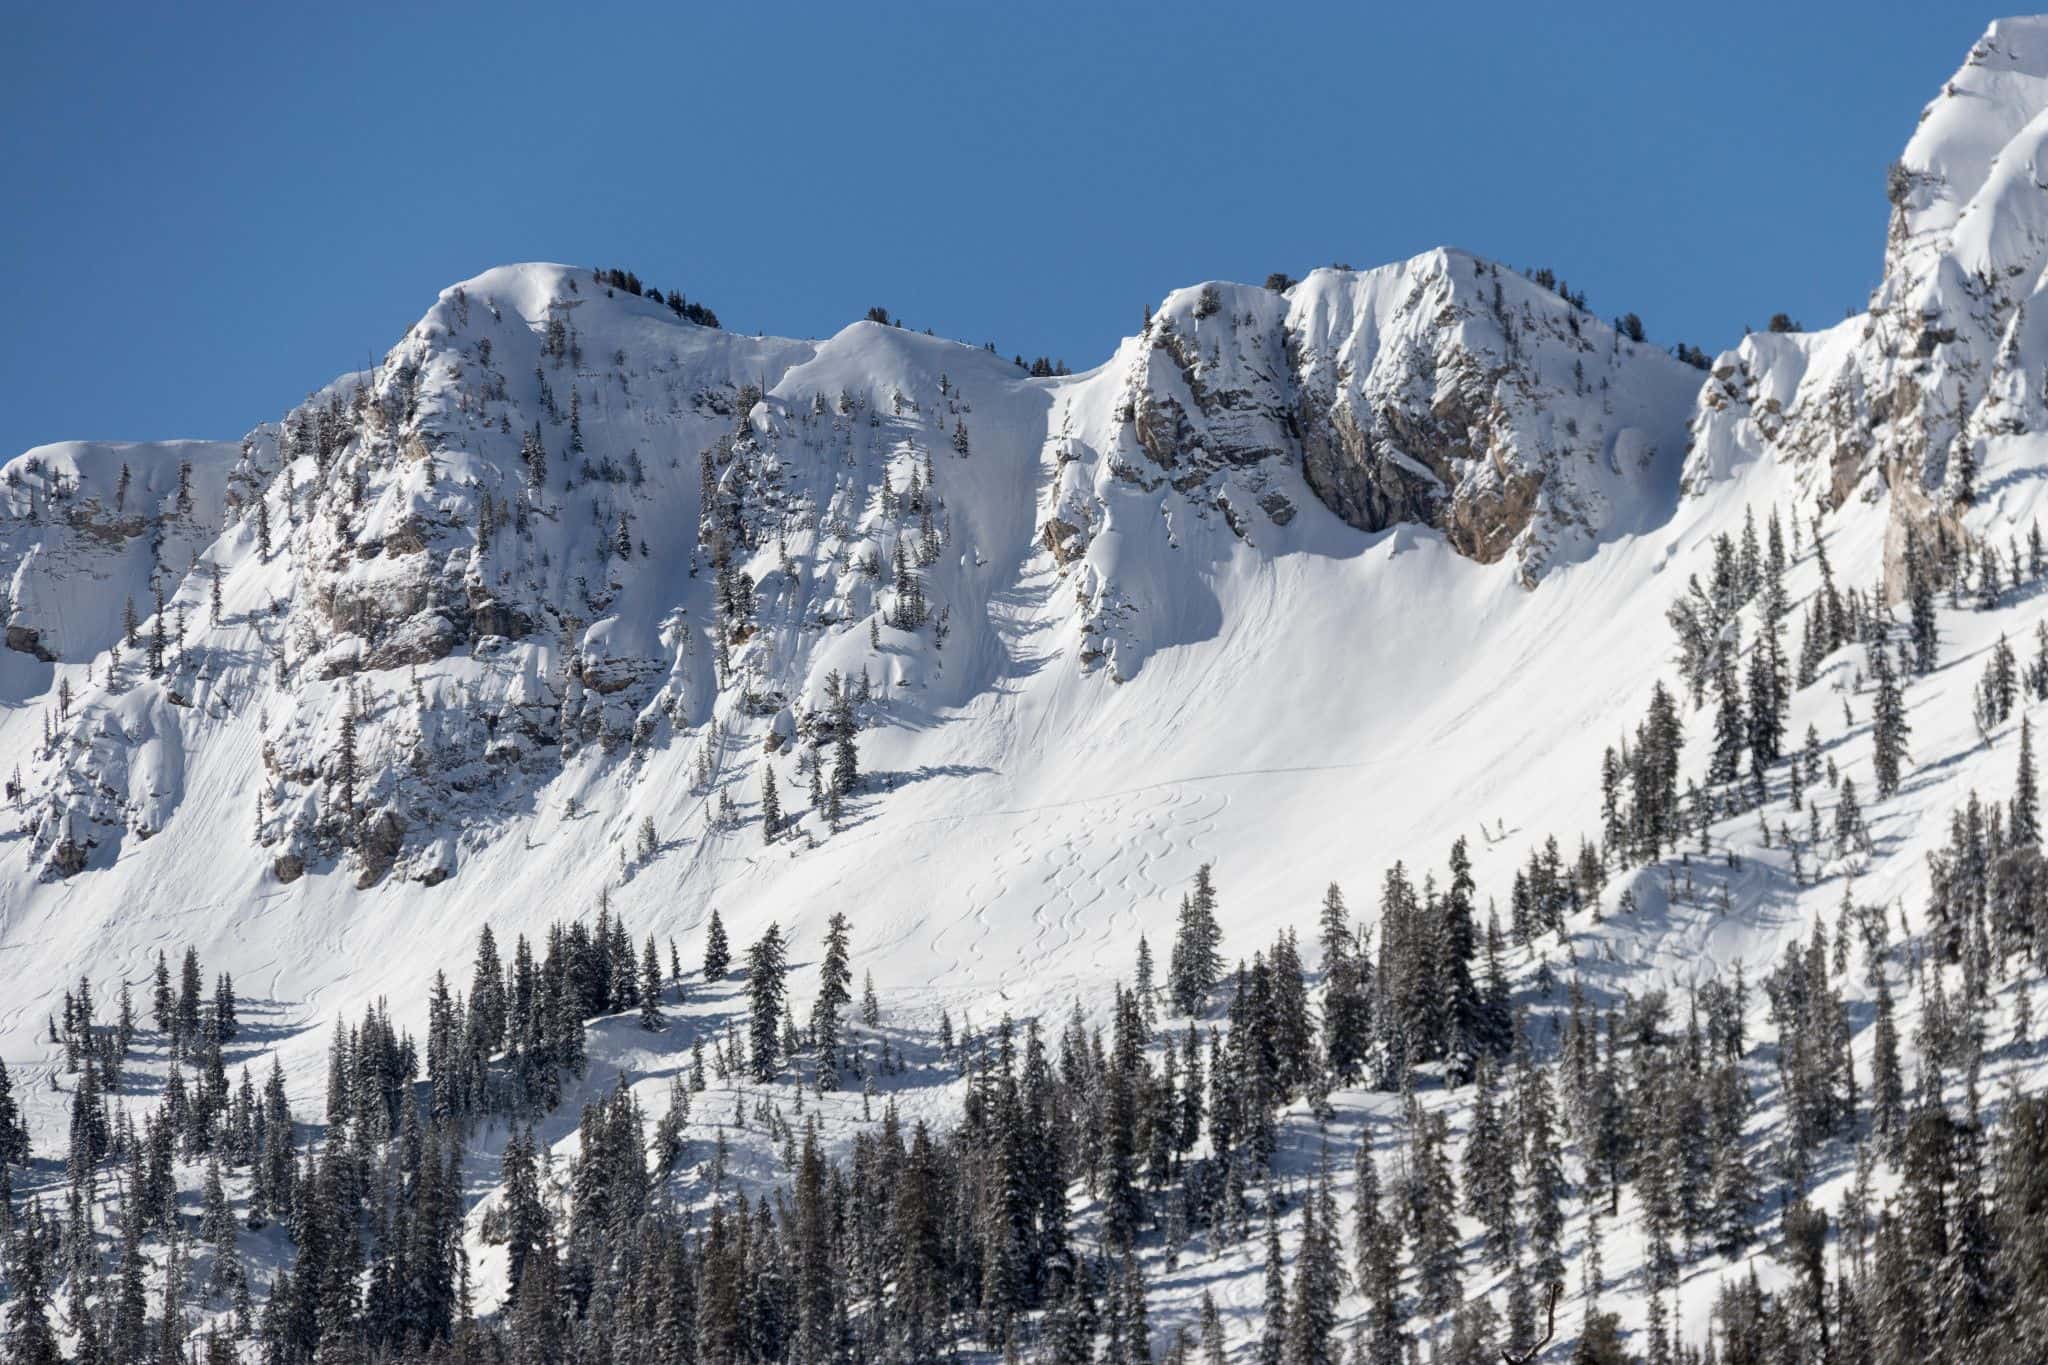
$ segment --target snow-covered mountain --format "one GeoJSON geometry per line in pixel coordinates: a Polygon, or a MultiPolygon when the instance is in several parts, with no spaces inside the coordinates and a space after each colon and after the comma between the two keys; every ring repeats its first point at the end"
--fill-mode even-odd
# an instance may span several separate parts
{"type": "MultiPolygon", "coordinates": [[[[1755,333],[1699,371],[1515,271],[1448,248],[1373,270],[1319,269],[1283,289],[1211,283],[1172,292],[1102,366],[1038,378],[990,351],[867,321],[820,341],[736,336],[587,267],[499,267],[447,290],[372,370],[343,376],[236,443],[43,446],[0,470],[0,771],[10,774],[0,876],[0,1046],[39,1144],[61,1146],[72,1085],[46,1021],[81,974],[144,986],[161,950],[192,946],[252,1002],[305,1120],[320,1114],[330,1024],[388,999],[416,1033],[437,971],[463,975],[486,923],[503,943],[606,909],[695,955],[714,908],[738,945],[777,922],[803,962],[841,911],[898,1047],[964,1020],[1100,1018],[1146,941],[1162,956],[1196,867],[1214,864],[1228,957],[1248,957],[1286,926],[1312,939],[1326,885],[1340,883],[1365,922],[1390,866],[1436,870],[1464,836],[1480,895],[1507,913],[1518,877],[1548,840],[1605,851],[1599,886],[1565,928],[1511,955],[1515,1003],[1558,1025],[1573,977],[1602,1005],[1766,971],[1850,901],[1907,927],[1891,961],[1917,967],[1930,913],[1930,862],[1972,789],[2002,801],[2013,789],[2019,728],[2048,685],[1987,726],[1975,687],[2001,636],[2028,651],[2048,616],[2028,554],[2048,458],[2048,163],[2048,20],[1995,23],[1925,114],[1890,177],[1891,222],[1869,311],[1823,331],[1755,333]],[[1788,691],[1785,751],[1814,730],[1830,779],[1772,768],[1764,806],[1709,778],[1719,742],[1713,701],[1682,678],[1667,613],[1746,533],[1777,523],[1792,615],[1821,613],[1839,584],[1874,621],[1908,595],[1906,540],[1952,546],[1969,586],[1989,550],[2010,580],[1941,601],[1940,666],[1905,679],[1909,777],[1878,795],[1868,641],[1830,642],[1788,691]],[[1603,811],[1603,751],[1629,749],[1657,684],[1677,695],[1710,858],[1624,854],[1603,811]],[[1854,783],[1870,838],[1834,838],[1844,775],[1854,783]],[[856,735],[860,779],[833,790],[839,741],[856,735]],[[760,819],[772,781],[783,822],[770,841],[760,819]]],[[[1174,1246],[1163,1232],[1146,1245],[1156,1325],[1189,1323],[1204,1287],[1232,1310],[1235,1347],[1255,1336],[1260,1248],[1174,1246]]],[[[673,1010],[689,1030],[595,1029],[589,1095],[624,1077],[658,1091],[735,1002],[709,989],[673,1010]]],[[[1362,1088],[1334,1095],[1330,1141],[1405,1144],[1400,1097],[1362,1088]]],[[[1722,1280],[1749,1262],[1707,1254],[1688,1265],[1672,1306],[1697,1338],[1722,1280]]],[[[937,1066],[891,1083],[904,1113],[948,1121],[968,1086],[937,1066]]],[[[1640,1217],[1625,1200],[1605,1260],[1610,1286],[1642,1272],[1640,1217]]],[[[1748,647],[1767,606],[1749,591],[1715,617],[1713,641],[1748,647]]],[[[1285,1170],[1307,1169],[1319,1129],[1306,1098],[1288,1110],[1285,1170]]],[[[1872,984],[1844,979],[1859,1067],[1873,1058],[1872,984]]],[[[817,1097],[836,1151],[866,1124],[859,1094],[817,1097]]],[[[2033,1048],[1996,1046],[1984,1078],[2040,1088],[2033,1048]]],[[[1814,1202],[1832,1209],[1855,1171],[1840,1147],[1814,1176],[1814,1202]]],[[[1471,1092],[1430,1083],[1419,1098],[1463,1131],[1471,1092]]],[[[2035,971],[2021,967],[1991,992],[1997,1039],[2035,971]]],[[[505,1282],[481,1222],[471,1229],[484,1298],[505,1282]]],[[[489,1190],[504,1130],[476,1139],[477,1192],[489,1190]]],[[[1761,1148],[1787,1119],[1773,1091],[1750,1129],[1761,1148]]],[[[565,1153],[579,1144],[572,1104],[541,1129],[565,1153]]],[[[737,1124],[719,1135],[772,1161],[776,1143],[737,1124]]],[[[1640,1329],[1648,1296],[1603,1301],[1640,1329]]],[[[1894,979],[1909,1034],[1925,1006],[1894,979]]],[[[143,1066],[130,1104],[154,1103],[143,1066]]]]}

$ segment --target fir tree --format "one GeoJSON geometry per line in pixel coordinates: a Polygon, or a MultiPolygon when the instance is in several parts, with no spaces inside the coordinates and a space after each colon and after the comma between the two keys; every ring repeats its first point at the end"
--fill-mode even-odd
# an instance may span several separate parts
{"type": "Polygon", "coordinates": [[[2039,848],[2041,837],[2037,777],[2031,745],[2030,719],[2023,714],[2021,727],[2014,792],[2011,802],[2008,832],[2014,843],[2031,848],[2039,848]]]}
{"type": "Polygon", "coordinates": [[[1325,1148],[1315,1191],[1302,1202],[1302,1231],[1294,1266],[1294,1280],[1286,1317],[1285,1361],[1290,1365],[1339,1365],[1342,1353],[1336,1341],[1337,1311],[1343,1288],[1341,1249],[1335,1226],[1336,1211],[1325,1148]]]}
{"type": "Polygon", "coordinates": [[[778,1032],[786,995],[786,953],[778,925],[771,921],[761,938],[749,949],[747,960],[747,992],[749,1004],[749,1040],[754,1080],[764,1083],[773,1079],[778,1071],[778,1032]]]}
{"type": "Polygon", "coordinates": [[[1910,614],[1910,631],[1916,671],[1923,674],[1932,672],[1938,660],[1939,645],[1935,611],[1935,576],[1933,566],[1928,563],[1924,547],[1916,531],[1908,529],[1904,556],[1904,567],[1910,614]]]}
{"type": "Polygon", "coordinates": [[[1474,1081],[1473,1106],[1463,1154],[1464,1211],[1480,1220],[1484,1227],[1483,1250],[1489,1262],[1505,1271],[1513,1261],[1518,1230],[1513,1145],[1509,1140],[1498,1104],[1497,1081],[1492,1057],[1480,1057],[1474,1081]]]}
{"type": "Polygon", "coordinates": [[[49,1320],[49,1289],[45,1247],[51,1237],[37,1207],[33,1206],[7,1243],[6,1267],[12,1291],[3,1316],[8,1359],[16,1365],[63,1365],[63,1355],[49,1320]]]}
{"type": "Polygon", "coordinates": [[[1873,651],[1872,664],[1877,690],[1872,713],[1873,720],[1874,768],[1878,795],[1881,799],[1895,794],[1899,788],[1901,767],[1906,755],[1906,737],[1910,732],[1901,691],[1887,650],[1880,646],[1873,651]]]}
{"type": "Polygon", "coordinates": [[[731,955],[726,933],[718,911],[714,908],[711,915],[707,931],[703,970],[704,978],[711,983],[722,980],[730,967],[731,955]]]}
{"type": "Polygon", "coordinates": [[[817,1088],[821,1091],[837,1089],[839,1081],[839,1045],[840,1011],[851,1001],[849,951],[850,928],[844,914],[834,912],[829,921],[821,964],[819,989],[814,1001],[810,1030],[816,1055],[817,1088]]]}
{"type": "Polygon", "coordinates": [[[1409,1230],[1418,1282],[1419,1303],[1423,1313],[1448,1314],[1461,1300],[1460,1242],[1455,1222],[1455,1191],[1447,1156],[1448,1120],[1442,1111],[1413,1118],[1408,1206],[1409,1230]]]}
{"type": "Polygon", "coordinates": [[[1216,916],[1216,899],[1212,878],[1212,864],[1204,864],[1197,870],[1193,892],[1183,898],[1176,936],[1170,955],[1168,971],[1168,989],[1176,1014],[1193,1016],[1201,1011],[1222,972],[1221,933],[1216,916]]]}
{"type": "Polygon", "coordinates": [[[761,798],[763,838],[765,843],[773,843],[781,826],[782,815],[773,766],[763,761],[762,768],[761,798]]]}
{"type": "Polygon", "coordinates": [[[1850,851],[1862,845],[1864,838],[1864,827],[1853,779],[1846,777],[1842,778],[1840,794],[1836,810],[1835,837],[1837,857],[1845,856],[1850,851]]]}
{"type": "Polygon", "coordinates": [[[1262,1328],[1255,1359],[1258,1365],[1285,1365],[1288,1322],[1287,1288],[1281,1242],[1277,1219],[1269,1205],[1266,1220],[1266,1247],[1262,1328]]]}
{"type": "Polygon", "coordinates": [[[1401,1297],[1397,1234],[1382,1213],[1379,1182],[1369,1134],[1358,1145],[1355,1166],[1353,1221],[1353,1248],[1356,1278],[1367,1298],[1367,1365],[1401,1365],[1405,1343],[1402,1328],[1407,1316],[1401,1297]]]}
{"type": "Polygon", "coordinates": [[[639,1025],[646,1031],[659,1031],[666,1026],[660,1007],[660,999],[662,987],[661,963],[653,934],[646,937],[641,963],[639,988],[640,1004],[639,1025]]]}

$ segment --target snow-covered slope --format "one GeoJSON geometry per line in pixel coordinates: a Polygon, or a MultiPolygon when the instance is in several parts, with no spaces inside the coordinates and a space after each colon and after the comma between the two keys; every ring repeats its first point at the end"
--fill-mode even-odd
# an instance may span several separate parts
{"type": "MultiPolygon", "coordinates": [[[[715,907],[740,944],[777,921],[805,954],[840,910],[900,1037],[929,1036],[939,1018],[1058,1017],[1131,974],[1141,934],[1162,949],[1188,878],[1214,862],[1232,957],[1313,923],[1325,885],[1340,882],[1364,914],[1388,866],[1435,867],[1467,835],[1482,895],[1499,901],[1544,838],[1601,837],[1601,750],[1630,740],[1655,683],[1674,677],[1666,609],[1751,515],[1796,526],[1786,583],[1795,611],[1821,588],[1817,533],[1838,584],[1899,589],[1901,528],[1937,525],[2001,548],[2027,539],[2048,465],[2048,303],[2033,301],[2048,257],[2048,167],[2034,168],[2048,106],[2048,22],[1998,23],[1924,118],[1895,174],[1892,229],[1871,311],[1821,333],[1752,335],[1703,376],[1513,272],[1449,249],[1371,271],[1320,270],[1284,291],[1217,283],[1177,291],[1097,370],[1037,379],[987,351],[868,322],[819,341],[733,336],[563,265],[506,266],[448,290],[385,358],[234,444],[43,447],[6,465],[0,510],[8,650],[0,658],[0,770],[15,770],[0,865],[0,1041],[39,1136],[54,1142],[66,1110],[43,1020],[78,973],[142,982],[161,948],[191,945],[256,1001],[310,1115],[330,1019],[425,997],[436,971],[460,968],[487,922],[504,942],[607,904],[642,934],[694,944],[715,907]],[[811,758],[838,737],[844,689],[866,779],[835,819],[808,795],[811,758]],[[769,772],[788,822],[771,845],[757,822],[769,772]]],[[[1913,774],[1898,794],[1867,803],[1871,851],[1805,845],[1803,808],[1726,816],[1711,834],[1741,865],[1663,863],[1616,873],[1600,908],[1513,964],[1518,999],[1540,1015],[1563,1004],[1547,982],[1576,971],[1606,1000],[1771,964],[1850,894],[1925,927],[1927,859],[1968,790],[2007,794],[2018,718],[1984,736],[1970,707],[1981,654],[2048,621],[2033,583],[1942,619],[1944,668],[1909,681],[1913,774]]],[[[1793,701],[1787,733],[1819,732],[1829,760],[1869,797],[1871,699],[1861,647],[1838,650],[1793,701]]],[[[1246,1309],[1260,1291],[1249,1249],[1151,1270],[1165,1316],[1184,1320],[1204,1284],[1246,1309]]],[[[628,1030],[599,1030],[600,1083],[675,1069],[675,1048],[628,1030]]],[[[1386,1141],[1397,1099],[1341,1094],[1333,1134],[1386,1141]]],[[[953,1113],[961,1086],[936,1072],[896,1096],[915,1113],[953,1113]]],[[[1685,1281],[1683,1319],[1698,1329],[1724,1265],[1709,1257],[1685,1281]]],[[[1686,708],[1686,774],[1705,774],[1714,716],[1686,708]]],[[[861,1123],[857,1095],[830,1101],[839,1141],[861,1123]]],[[[2036,1085],[2031,1056],[2004,1054],[1993,1074],[2036,1085]]],[[[1638,1265],[1627,1234],[1607,1254],[1611,1282],[1638,1265]]],[[[1300,1111],[1289,1140],[1305,1161],[1316,1125],[1300,1111]]],[[[689,1007],[708,1024],[732,1003],[713,991],[689,1007]]]]}
{"type": "Polygon", "coordinates": [[[1191,628],[1174,596],[1179,567],[1157,576],[1151,566],[1208,562],[1231,547],[1204,534],[1218,520],[1237,541],[1277,556],[1298,548],[1341,555],[1358,537],[1327,538],[1327,517],[1295,518],[1304,505],[1368,534],[1403,525],[1436,529],[1456,552],[1483,564],[1509,559],[1526,585],[1617,535],[1644,530],[1668,517],[1698,373],[1655,348],[1624,338],[1555,291],[1460,252],[1441,250],[1374,271],[1318,270],[1285,291],[1213,283],[1176,292],[1110,363],[1058,393],[1040,541],[1062,567],[1076,565],[1084,661],[1106,658],[1113,677],[1129,677],[1147,654],[1191,628]]]}

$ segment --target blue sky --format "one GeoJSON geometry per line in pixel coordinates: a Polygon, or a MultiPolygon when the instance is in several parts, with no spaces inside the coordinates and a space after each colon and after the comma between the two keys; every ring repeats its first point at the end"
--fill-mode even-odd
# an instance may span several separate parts
{"type": "Polygon", "coordinates": [[[1655,339],[1722,347],[1781,308],[1813,326],[1838,319],[1875,284],[1886,216],[1882,172],[1990,16],[1953,6],[1903,3],[1658,5],[1230,5],[519,6],[15,6],[0,51],[0,252],[9,320],[0,333],[0,453],[59,438],[233,437],[391,344],[447,284],[513,259],[620,265],[713,306],[730,328],[826,335],[875,304],[948,336],[1093,365],[1167,289],[1211,278],[1253,280],[1341,260],[1364,267],[1449,242],[1517,265],[1551,265],[1604,315],[1638,311],[1655,339]]]}

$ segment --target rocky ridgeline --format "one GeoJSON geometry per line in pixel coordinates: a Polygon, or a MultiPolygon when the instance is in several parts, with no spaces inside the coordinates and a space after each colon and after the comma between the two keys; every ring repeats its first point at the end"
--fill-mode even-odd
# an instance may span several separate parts
{"type": "Polygon", "coordinates": [[[2043,461],[2029,445],[2048,424],[2048,308],[2034,299],[2048,252],[2048,22],[1998,23],[1932,106],[1892,174],[1884,278],[1865,312],[1823,332],[1759,332],[1700,371],[1594,317],[1566,289],[1449,249],[1374,270],[1324,269],[1278,288],[1209,284],[1172,293],[1105,365],[1081,376],[1031,376],[989,352],[865,322],[822,342],[735,336],[567,266],[507,266],[447,291],[372,371],[344,377],[237,444],[47,446],[11,461],[0,478],[0,567],[7,575],[0,691],[46,715],[39,746],[9,757],[7,787],[29,857],[49,876],[71,876],[168,827],[185,795],[186,757],[212,745],[247,754],[250,837],[270,875],[441,880],[458,870],[464,847],[519,831],[539,801],[637,777],[650,754],[682,749],[703,802],[763,754],[816,751],[852,720],[841,698],[913,691],[935,712],[995,687],[1005,653],[1000,616],[1042,611],[1075,667],[1126,680],[1157,650],[1201,636],[1200,580],[1238,556],[1357,552],[1360,533],[1412,526],[1538,590],[1548,572],[1666,521],[1677,501],[1760,459],[1782,463],[1818,510],[1892,494],[1893,530],[1959,523],[2043,461]],[[995,594],[997,581],[1057,584],[1041,606],[995,594]]]}
{"type": "Polygon", "coordinates": [[[2033,17],[1996,22],[1930,106],[1886,183],[1892,208],[1885,245],[1883,278],[1864,311],[1820,332],[1753,335],[1715,361],[1694,422],[1686,488],[1699,492],[1747,462],[1766,458],[1789,466],[1818,511],[1889,497],[1893,523],[1886,572],[1895,593],[1905,530],[1958,529],[1969,508],[2015,471],[2039,463],[2028,447],[2047,422],[2048,309],[2037,297],[2048,252],[2048,20],[2033,17]]]}

